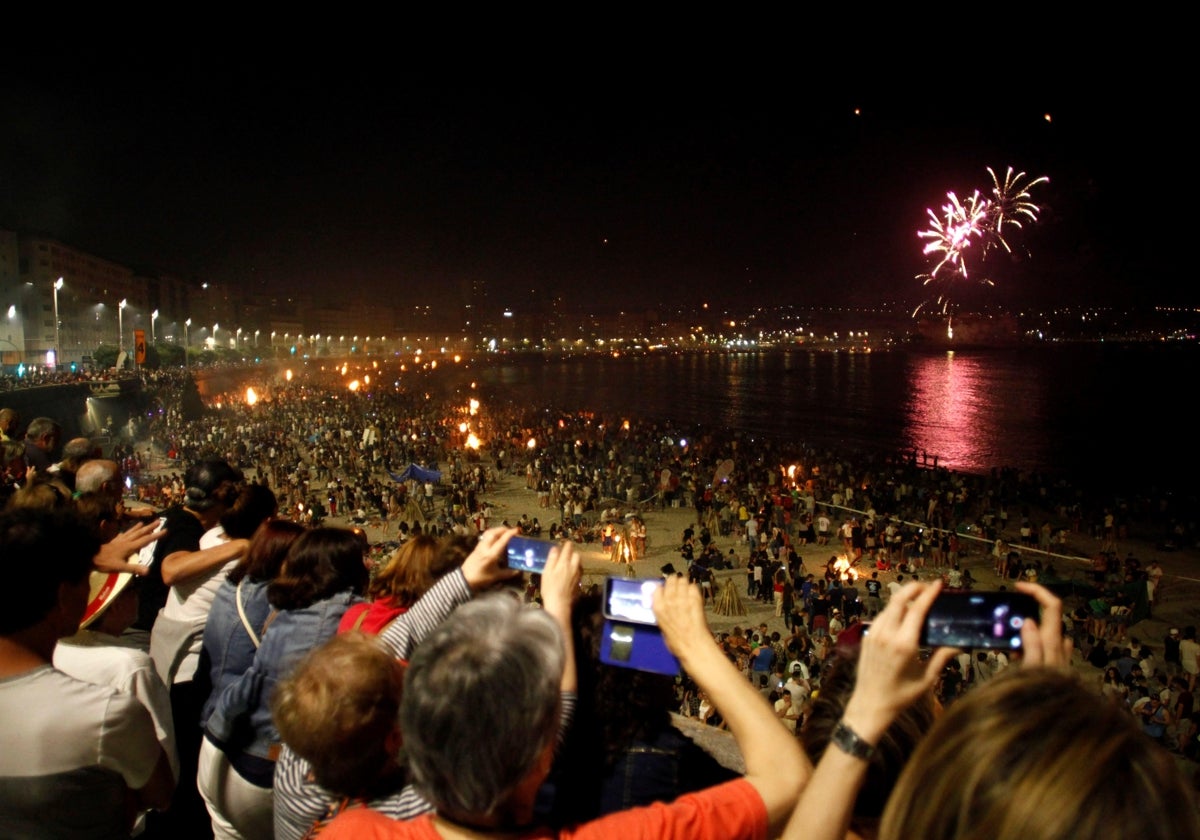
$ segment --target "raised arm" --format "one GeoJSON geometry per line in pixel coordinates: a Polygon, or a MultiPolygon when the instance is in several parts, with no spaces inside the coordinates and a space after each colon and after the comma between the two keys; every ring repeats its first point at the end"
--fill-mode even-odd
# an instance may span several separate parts
{"type": "Polygon", "coordinates": [[[410,658],[413,649],[439,625],[459,605],[469,600],[474,594],[518,575],[519,571],[507,568],[504,558],[507,541],[518,530],[499,527],[485,531],[461,568],[445,575],[416,602],[413,607],[398,617],[380,636],[380,640],[393,655],[401,659],[410,658]]]}
{"type": "Polygon", "coordinates": [[[231,539],[208,548],[195,551],[179,551],[166,556],[162,563],[162,577],[165,584],[171,586],[212,570],[219,568],[227,563],[244,555],[248,549],[249,541],[245,539],[231,539]]]}
{"type": "Polygon", "coordinates": [[[706,621],[702,595],[698,587],[680,578],[669,578],[655,595],[654,611],[666,642],[685,670],[719,710],[741,751],[746,769],[744,778],[758,791],[766,807],[772,836],[776,835],[794,809],[798,795],[809,778],[812,768],[797,741],[776,716],[774,710],[738,671],[716,643],[706,621]]]}
{"type": "Polygon", "coordinates": [[[563,637],[566,659],[561,685],[561,691],[575,693],[578,687],[576,663],[573,646],[572,607],[575,597],[578,592],[581,573],[581,558],[573,543],[567,541],[552,549],[541,579],[541,587],[543,607],[558,625],[563,637]]]}
{"type": "Polygon", "coordinates": [[[944,667],[957,652],[954,648],[937,648],[926,663],[919,659],[920,631],[926,615],[942,586],[941,580],[932,584],[910,583],[899,591],[871,624],[870,633],[863,637],[857,668],[856,685],[834,734],[832,743],[825,750],[783,834],[784,840],[842,840],[846,835],[857,794],[865,778],[870,755],[897,715],[933,686],[944,667]]]}

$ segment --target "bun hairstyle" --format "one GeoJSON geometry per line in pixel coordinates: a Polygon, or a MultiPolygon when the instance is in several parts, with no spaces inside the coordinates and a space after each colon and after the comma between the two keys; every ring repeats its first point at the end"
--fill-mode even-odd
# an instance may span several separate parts
{"type": "Polygon", "coordinates": [[[223,459],[215,458],[208,458],[198,462],[190,467],[185,476],[186,487],[184,505],[189,509],[200,512],[208,510],[220,503],[230,503],[236,494],[236,485],[243,481],[243,474],[223,459]]]}

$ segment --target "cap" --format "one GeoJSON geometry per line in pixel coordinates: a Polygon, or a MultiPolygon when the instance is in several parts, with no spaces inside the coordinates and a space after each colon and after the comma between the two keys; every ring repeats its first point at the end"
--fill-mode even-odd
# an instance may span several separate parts
{"type": "MultiPolygon", "coordinates": [[[[98,618],[132,582],[134,574],[126,572],[125,573],[92,571],[89,576],[89,594],[87,604],[79,626],[81,630],[86,628],[98,618]]],[[[153,543],[128,559],[130,563],[145,566],[151,565],[153,557],[153,543]]]]}
{"type": "Polygon", "coordinates": [[[89,596],[83,617],[79,625],[80,629],[84,629],[94,622],[115,600],[131,582],[133,575],[129,573],[113,573],[92,571],[89,577],[89,596]]]}
{"type": "Polygon", "coordinates": [[[215,494],[223,485],[241,482],[243,478],[242,472],[221,458],[207,458],[191,466],[185,477],[185,505],[195,511],[205,511],[215,506],[219,501],[215,494]]]}
{"type": "Polygon", "coordinates": [[[1169,635],[1174,636],[1178,636],[1180,632],[1178,628],[1171,627],[1169,631],[1169,635]]]}

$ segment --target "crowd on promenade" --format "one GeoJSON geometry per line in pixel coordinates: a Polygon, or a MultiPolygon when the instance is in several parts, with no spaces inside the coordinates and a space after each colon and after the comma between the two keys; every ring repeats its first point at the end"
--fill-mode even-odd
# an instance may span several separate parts
{"type": "Polygon", "coordinates": [[[61,366],[56,368],[50,367],[34,367],[18,375],[4,373],[0,375],[0,391],[12,391],[43,386],[114,381],[126,377],[110,370],[85,369],[81,368],[73,370],[61,366]]]}
{"type": "MultiPolygon", "coordinates": [[[[1036,597],[1042,620],[1025,624],[1019,655],[920,649],[919,628],[944,583],[912,580],[912,571],[937,566],[951,581],[957,538],[982,539],[992,551],[1007,517],[1033,531],[1053,515],[1058,528],[1118,529],[1132,511],[1088,509],[1076,493],[1007,471],[975,478],[920,464],[915,456],[853,457],[648,423],[507,405],[470,407],[462,394],[432,401],[427,391],[361,394],[318,380],[258,383],[258,402],[240,392],[209,396],[207,410],[191,415],[195,386],[185,374],[156,376],[151,407],[135,438],[109,454],[62,436],[53,420],[0,411],[6,458],[0,553],[11,577],[0,616],[0,833],[5,836],[304,837],[527,835],[569,831],[576,837],[952,837],[1199,836],[1194,793],[1163,745],[1196,740],[1179,706],[1194,690],[1200,655],[1193,628],[1185,628],[1174,656],[1155,662],[1099,608],[1080,614],[1020,571],[1011,585],[1036,597]],[[605,523],[629,523],[652,506],[692,508],[698,560],[706,532],[737,539],[764,570],[746,582],[787,608],[789,634],[711,631],[703,586],[667,569],[650,602],[662,636],[682,667],[680,679],[600,663],[607,633],[601,591],[582,591],[578,542],[606,540],[605,523]],[[522,478],[561,543],[541,576],[525,579],[504,564],[506,542],[531,523],[499,522],[485,495],[499,472],[522,478]],[[835,545],[866,564],[903,565],[910,579],[850,599],[835,567],[813,570],[789,562],[789,548],[809,542],[835,545]],[[728,730],[738,742],[745,772],[734,774],[701,752],[671,724],[678,710],[728,730]],[[1091,655],[1120,640],[1112,690],[1085,685],[1068,668],[1075,645],[1091,655]],[[383,523],[396,548],[373,563],[363,530],[323,525],[330,516],[383,523]],[[438,480],[404,477],[410,464],[442,474],[438,480]],[[128,499],[124,477],[138,474],[138,500],[128,499]]],[[[1106,560],[1096,585],[1151,596],[1148,570],[1106,560]]]]}

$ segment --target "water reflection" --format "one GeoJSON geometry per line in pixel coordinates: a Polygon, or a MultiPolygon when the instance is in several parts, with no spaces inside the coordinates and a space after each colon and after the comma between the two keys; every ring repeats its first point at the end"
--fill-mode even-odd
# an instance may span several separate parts
{"type": "Polygon", "coordinates": [[[1041,370],[1016,364],[999,364],[996,359],[985,355],[963,355],[950,351],[942,355],[910,356],[909,380],[912,384],[912,396],[907,409],[906,441],[909,448],[928,453],[930,460],[937,454],[939,465],[970,472],[984,472],[994,466],[1015,463],[1038,463],[1045,448],[1045,399],[1041,370]]]}
{"type": "Polygon", "coordinates": [[[756,437],[806,443],[821,451],[870,452],[923,449],[942,466],[978,473],[1000,466],[1115,482],[1132,475],[1200,473],[1200,447],[1194,446],[1193,416],[1181,407],[1152,411],[1138,395],[1177,393],[1196,366],[1197,348],[1117,347],[1082,345],[1041,350],[932,352],[920,350],[862,355],[801,351],[756,354],[573,358],[567,360],[509,359],[477,371],[484,397],[496,403],[593,410],[603,414],[690,426],[693,422],[736,435],[749,444],[756,437]]]}

